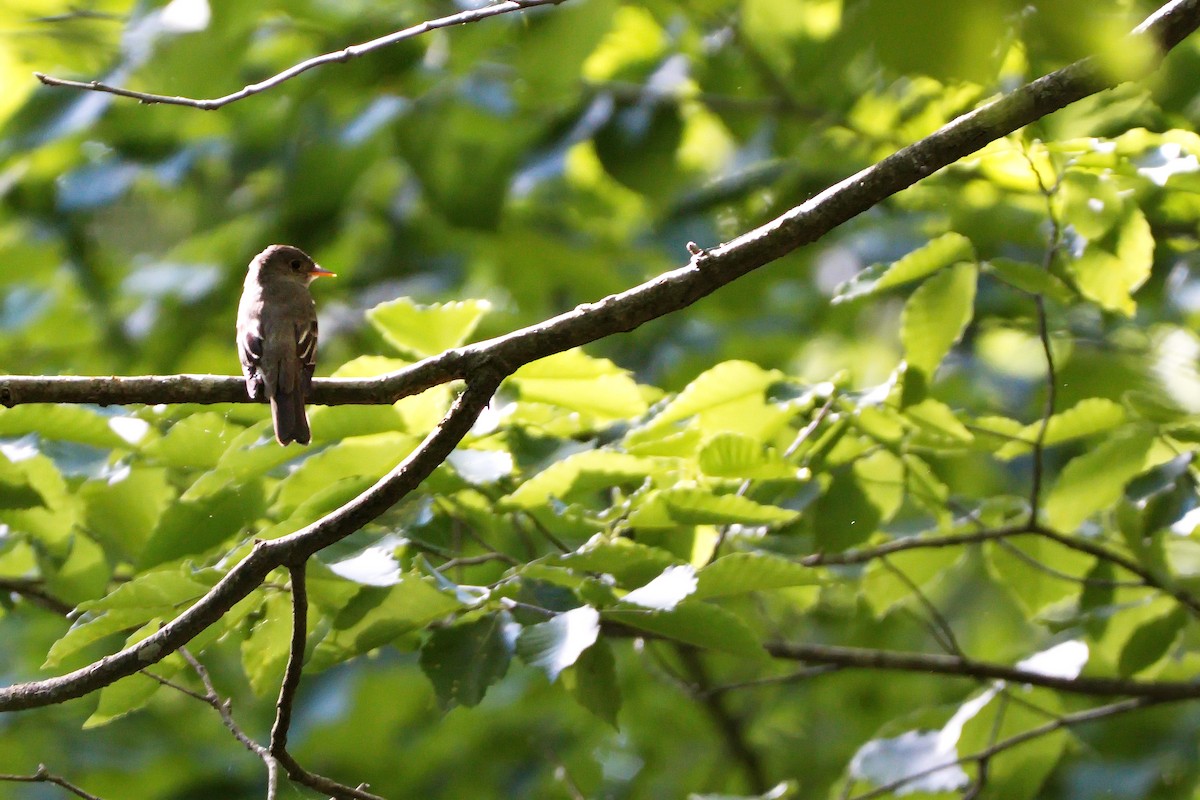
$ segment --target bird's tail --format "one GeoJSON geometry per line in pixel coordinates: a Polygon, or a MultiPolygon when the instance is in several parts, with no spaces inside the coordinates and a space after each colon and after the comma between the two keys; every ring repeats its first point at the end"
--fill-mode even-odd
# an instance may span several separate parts
{"type": "Polygon", "coordinates": [[[299,389],[289,392],[280,391],[269,399],[276,438],[280,445],[286,445],[293,441],[306,445],[311,441],[311,434],[305,411],[303,393],[299,389]]]}

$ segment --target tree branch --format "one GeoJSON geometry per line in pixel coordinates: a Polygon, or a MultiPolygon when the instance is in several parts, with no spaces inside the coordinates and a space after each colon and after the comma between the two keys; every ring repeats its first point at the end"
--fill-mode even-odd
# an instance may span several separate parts
{"type": "Polygon", "coordinates": [[[271,89],[311,69],[332,63],[344,63],[372,52],[437,29],[476,22],[487,18],[538,6],[559,4],[565,0],[508,0],[421,23],[369,41],[305,60],[261,82],[249,85],[236,92],[214,99],[197,99],[140,92],[96,81],[79,81],[56,78],[40,72],[32,73],[44,85],[107,93],[134,99],[146,104],[167,104],[206,110],[214,110],[251,96],[271,89]]]}
{"type": "Polygon", "coordinates": [[[292,630],[289,656],[276,705],[276,717],[271,731],[270,752],[277,756],[286,751],[287,741],[295,698],[300,682],[307,639],[307,620],[308,606],[305,565],[302,561],[298,566],[290,567],[292,604],[292,630]]]}
{"type": "Polygon", "coordinates": [[[274,568],[297,562],[357,530],[387,510],[423,481],[450,453],[468,431],[493,394],[501,376],[493,369],[477,374],[440,423],[412,453],[371,488],[331,514],[298,531],[275,540],[262,541],[198,602],[151,636],[119,652],[63,676],[16,685],[0,690],[0,712],[45,706],[87,694],[160,660],[221,618],[231,607],[255,589],[274,568]]]}
{"type": "MultiPolygon", "coordinates": [[[[370,489],[325,518],[281,539],[261,542],[194,606],[141,642],[67,675],[0,689],[0,712],[37,707],[88,694],[163,658],[215,622],[277,567],[296,563],[372,521],[418,485],[444,460],[468,431],[502,379],[525,363],[618,333],[686,307],[745,274],[823,236],[827,232],[927,176],[1024,125],[1112,85],[1092,60],[1085,59],[1034,81],[997,100],[952,121],[934,133],[828,189],[772,221],[725,244],[693,255],[689,263],[632,289],[577,308],[539,324],[485,342],[450,350],[394,373],[364,382],[368,391],[385,393],[399,385],[409,394],[459,377],[469,384],[436,430],[405,460],[370,489]]],[[[191,378],[9,379],[0,382],[0,403],[67,401],[52,390],[83,380],[99,380],[102,392],[68,401],[97,403],[234,402],[246,391],[237,378],[211,378],[227,395],[205,399],[165,389],[190,379],[201,390],[209,379],[191,378]]],[[[1164,51],[1200,26],[1200,0],[1172,0],[1140,26],[1134,36],[1151,35],[1164,51]]],[[[321,381],[315,388],[314,402],[363,402],[363,391],[337,395],[337,381],[321,381]]]]}
{"type": "Polygon", "coordinates": [[[980,766],[981,778],[986,774],[986,764],[995,756],[1002,752],[1016,747],[1026,742],[1055,732],[1059,730],[1088,722],[1126,713],[1154,705],[1157,701],[1139,698],[1123,701],[1063,716],[1046,724],[1027,730],[997,742],[976,753],[910,774],[865,793],[853,796],[852,800],[869,800],[891,794],[908,783],[955,765],[960,766],[974,761],[980,766]]]}
{"type": "Polygon", "coordinates": [[[276,716],[271,732],[269,754],[283,766],[292,780],[341,800],[383,800],[377,796],[365,791],[362,785],[355,789],[304,769],[287,750],[287,740],[296,696],[302,675],[307,639],[308,603],[305,562],[301,561],[289,567],[293,610],[290,651],[276,706],[276,716]]]}
{"type": "MultiPolygon", "coordinates": [[[[933,133],[835,185],[770,222],[721,245],[695,254],[688,264],[621,293],[576,308],[541,323],[493,339],[446,351],[398,371],[370,379],[318,379],[313,382],[313,404],[386,404],[440,384],[469,376],[483,362],[515,368],[540,358],[635,328],[688,306],[742,276],[809,243],[909,186],[1025,125],[1114,84],[1087,58],[1040,78],[949,123],[933,133]]],[[[0,378],[0,405],[46,402],[126,404],[250,402],[241,377],[183,375],[179,376],[87,377],[11,376],[0,378]]],[[[1200,26],[1200,0],[1172,0],[1138,27],[1132,36],[1150,35],[1164,52],[1200,26]]],[[[518,8],[553,0],[524,0],[518,8]]]]}
{"type": "Polygon", "coordinates": [[[37,771],[32,775],[0,774],[0,782],[33,783],[48,783],[56,785],[84,800],[101,800],[103,799],[84,790],[63,778],[48,771],[45,765],[39,765],[37,771]]]}
{"type": "Polygon", "coordinates": [[[776,658],[812,664],[825,664],[843,667],[946,675],[979,680],[1000,680],[1044,687],[1068,693],[1092,696],[1122,696],[1152,699],[1158,701],[1200,699],[1200,683],[1165,681],[1146,682],[1129,679],[1081,676],[1070,678],[1048,675],[1019,668],[950,655],[915,653],[813,644],[770,642],[764,646],[769,654],[776,658]]]}

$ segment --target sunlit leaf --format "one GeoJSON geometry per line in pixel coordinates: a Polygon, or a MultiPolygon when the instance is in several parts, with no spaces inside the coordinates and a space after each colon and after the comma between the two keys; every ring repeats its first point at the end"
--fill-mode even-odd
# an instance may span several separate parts
{"type": "Polygon", "coordinates": [[[669,611],[617,608],[603,611],[604,619],[663,636],[679,642],[755,659],[761,658],[765,655],[758,637],[737,616],[722,608],[702,601],[685,601],[669,611]]]}
{"type": "MultiPolygon", "coordinates": [[[[1071,408],[1051,416],[1046,425],[1043,444],[1049,446],[1114,429],[1125,421],[1126,413],[1120,405],[1104,398],[1086,398],[1071,408]]],[[[1029,452],[1044,424],[1039,421],[1025,426],[1010,436],[1016,437],[995,451],[998,458],[1009,459],[1029,452]]]]}
{"type": "Polygon", "coordinates": [[[1153,441],[1153,433],[1142,428],[1131,428],[1117,432],[1088,452],[1075,458],[1065,466],[1046,500],[1045,511],[1047,522],[1056,528],[1070,533],[1094,513],[1116,502],[1126,483],[1143,469],[1146,455],[1153,441]]]}
{"type": "Polygon", "coordinates": [[[648,407],[633,378],[625,371],[618,368],[609,360],[589,357],[580,350],[570,350],[531,363],[518,370],[511,378],[523,400],[545,403],[610,419],[635,417],[644,413],[648,407]]]}
{"type": "Polygon", "coordinates": [[[974,248],[967,238],[957,233],[948,233],[936,238],[890,265],[876,265],[868,268],[837,288],[833,299],[834,303],[845,302],[853,299],[878,293],[923,278],[955,263],[971,260],[974,256],[974,248]]]}
{"type": "Polygon", "coordinates": [[[546,622],[524,627],[516,641],[516,653],[528,664],[543,670],[551,682],[556,680],[562,671],[576,663],[582,653],[596,642],[600,629],[600,614],[590,606],[582,606],[557,615],[546,622]]]}
{"type": "Polygon", "coordinates": [[[464,343],[470,336],[481,319],[490,309],[490,303],[482,300],[458,301],[427,306],[418,305],[408,298],[400,298],[376,306],[367,312],[367,318],[389,343],[404,353],[420,357],[436,354],[464,343]]]}
{"type": "Polygon", "coordinates": [[[972,264],[958,264],[926,280],[911,296],[906,304],[901,325],[901,336],[909,369],[919,370],[928,380],[942,360],[962,335],[973,316],[977,274],[977,268],[972,264]]]}
{"type": "Polygon", "coordinates": [[[782,557],[766,553],[734,553],[717,559],[699,571],[695,599],[737,595],[757,591],[821,583],[822,579],[817,571],[812,568],[782,557]]]}

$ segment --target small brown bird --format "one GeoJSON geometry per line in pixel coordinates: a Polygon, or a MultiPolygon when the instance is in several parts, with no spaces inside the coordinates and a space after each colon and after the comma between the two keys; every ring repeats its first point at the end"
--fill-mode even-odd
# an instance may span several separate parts
{"type": "Polygon", "coordinates": [[[310,389],[317,356],[318,328],[314,302],[308,287],[315,278],[336,275],[320,267],[303,250],[287,245],[271,245],[255,257],[249,266],[238,310],[236,329],[237,348],[249,395],[253,399],[262,399],[264,389],[271,408],[276,439],[282,446],[294,442],[309,444],[311,435],[305,412],[305,399],[310,389]]]}

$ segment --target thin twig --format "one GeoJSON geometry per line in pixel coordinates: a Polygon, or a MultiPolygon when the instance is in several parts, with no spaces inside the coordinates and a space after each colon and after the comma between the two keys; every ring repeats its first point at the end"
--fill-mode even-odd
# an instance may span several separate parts
{"type": "Polygon", "coordinates": [[[948,620],[917,585],[901,570],[893,565],[885,556],[880,559],[884,567],[903,583],[918,600],[929,616],[930,631],[943,647],[952,654],[965,658],[965,654],[958,643],[952,628],[948,620]]]}
{"type": "MultiPolygon", "coordinates": [[[[1037,525],[1044,478],[1044,458],[1045,444],[1050,422],[1055,412],[1057,393],[1057,373],[1051,346],[1045,300],[1040,292],[1034,295],[1039,338],[1046,362],[1046,393],[1044,409],[1033,445],[1033,456],[1029,505],[1030,509],[1030,525],[1037,525]]],[[[1047,211],[1051,226],[1042,268],[1049,273],[1055,255],[1061,245],[1062,231],[1061,223],[1053,207],[1053,197],[1062,181],[1058,179],[1052,187],[1047,185],[1027,149],[1023,147],[1021,151],[1028,163],[1046,203],[1047,211]]]]}
{"type": "Polygon", "coordinates": [[[1015,557],[1035,569],[1062,581],[1088,586],[1094,586],[1106,588],[1147,588],[1143,581],[1122,580],[1085,576],[1076,576],[1057,569],[1037,559],[1006,539],[999,539],[995,542],[1015,557]]]}
{"type": "Polygon", "coordinates": [[[548,761],[553,764],[555,777],[564,787],[572,800],[587,800],[586,796],[578,784],[573,778],[567,765],[559,755],[547,744],[543,743],[542,749],[548,761]]]}
{"type": "Polygon", "coordinates": [[[763,794],[770,788],[761,759],[749,744],[745,732],[745,722],[727,708],[722,695],[711,691],[711,681],[700,653],[692,647],[680,646],[675,649],[684,667],[688,672],[689,680],[685,683],[693,697],[699,699],[719,732],[730,754],[741,767],[754,794],[763,794]]]}
{"type": "Polygon", "coordinates": [[[538,6],[556,5],[566,0],[508,0],[496,4],[483,6],[425,22],[377,38],[369,41],[305,60],[261,82],[248,85],[236,92],[215,99],[198,99],[141,92],[96,81],[79,81],[57,78],[35,71],[34,76],[45,85],[106,93],[134,99],[146,104],[168,104],[206,110],[214,110],[275,87],[311,69],[333,63],[344,63],[367,54],[437,29],[476,22],[483,19],[538,6]]]}
{"type": "Polygon", "coordinates": [[[1131,679],[1085,676],[1063,677],[1010,666],[951,655],[895,651],[819,644],[806,644],[776,641],[764,643],[764,648],[774,658],[813,664],[829,664],[850,668],[921,673],[952,676],[975,680],[1000,680],[1043,687],[1072,694],[1105,697],[1122,696],[1147,698],[1157,700],[1187,700],[1200,699],[1200,683],[1175,681],[1142,681],[1131,679]]]}
{"type": "Polygon", "coordinates": [[[289,655],[276,706],[276,717],[272,728],[269,748],[271,753],[277,756],[286,751],[288,737],[296,695],[300,684],[307,641],[307,626],[308,604],[305,562],[290,567],[292,606],[292,628],[289,655]]]}
{"type": "Polygon", "coordinates": [[[772,676],[731,683],[713,685],[707,691],[708,693],[717,694],[738,690],[802,682],[823,675],[843,670],[841,665],[823,664],[804,668],[782,675],[772,676]]]}
{"type": "MultiPolygon", "coordinates": [[[[154,634],[114,654],[65,675],[0,689],[0,712],[49,705],[98,690],[161,659],[209,627],[258,586],[273,569],[310,556],[374,520],[420,484],[464,437],[501,381],[521,365],[620,332],[628,331],[692,304],[737,279],[817,239],[880,202],[993,141],[1074,102],[1114,85],[1094,60],[1084,59],[1040,78],[958,118],[924,138],[819,193],[767,224],[689,258],[686,264],[627,291],[579,307],[544,322],[495,339],[450,350],[366,384],[364,391],[415,390],[456,378],[467,378],[467,387],[443,421],[415,451],[373,487],[325,517],[290,535],[256,544],[253,550],[201,599],[154,634]]],[[[1171,0],[1135,29],[1133,37],[1148,37],[1164,53],[1200,27],[1200,0],[1171,0]]],[[[151,392],[140,395],[120,378],[76,379],[72,389],[77,402],[165,402],[151,392]]],[[[0,404],[63,401],[59,382],[36,376],[0,378],[0,404]]],[[[247,400],[244,383],[234,392],[238,379],[221,377],[196,385],[229,393],[235,402],[247,400]]],[[[138,390],[173,384],[174,378],[136,378],[138,390]]],[[[198,400],[173,387],[180,403],[198,400]]]]}
{"type": "Polygon", "coordinates": [[[102,798],[88,792],[63,778],[48,771],[45,765],[39,764],[36,772],[32,775],[0,774],[0,782],[33,783],[49,783],[60,787],[85,800],[102,800],[102,798]]]}
{"type": "MultiPolygon", "coordinates": [[[[825,419],[829,413],[837,396],[837,392],[831,392],[830,396],[809,422],[799,430],[782,455],[785,460],[791,457],[825,419]]],[[[718,530],[718,536],[706,563],[712,563],[718,556],[732,526],[728,525],[721,525],[718,530]]],[[[744,497],[752,486],[752,480],[746,479],[739,486],[735,494],[744,497]]]]}
{"type": "Polygon", "coordinates": [[[854,795],[853,800],[870,800],[887,795],[914,781],[952,766],[960,766],[973,762],[979,763],[988,760],[1001,753],[1037,738],[1048,735],[1062,729],[1148,707],[1160,702],[1144,698],[1138,698],[1118,702],[1081,712],[1065,715],[1053,721],[1002,740],[976,753],[943,763],[912,774],[862,794],[854,795]]]}
{"type": "Polygon", "coordinates": [[[200,681],[205,691],[201,694],[145,669],[142,673],[164,685],[202,702],[216,710],[223,724],[237,740],[248,750],[262,760],[267,771],[268,787],[267,798],[271,800],[276,796],[278,783],[278,763],[266,748],[249,736],[232,717],[232,701],[220,697],[206,667],[185,647],[180,647],[179,651],[181,656],[189,665],[200,681]]]}
{"type": "Polygon", "coordinates": [[[276,706],[276,715],[270,738],[269,753],[282,766],[293,781],[334,797],[355,800],[383,800],[365,790],[365,784],[355,787],[350,787],[310,771],[301,766],[287,750],[287,743],[295,702],[301,679],[307,642],[308,600],[306,578],[306,560],[289,566],[292,601],[292,627],[289,655],[276,706]]]}
{"type": "Polygon", "coordinates": [[[24,598],[37,605],[62,616],[66,616],[74,610],[74,606],[58,598],[43,588],[39,581],[29,579],[11,578],[0,578],[0,592],[11,593],[24,598]]]}

